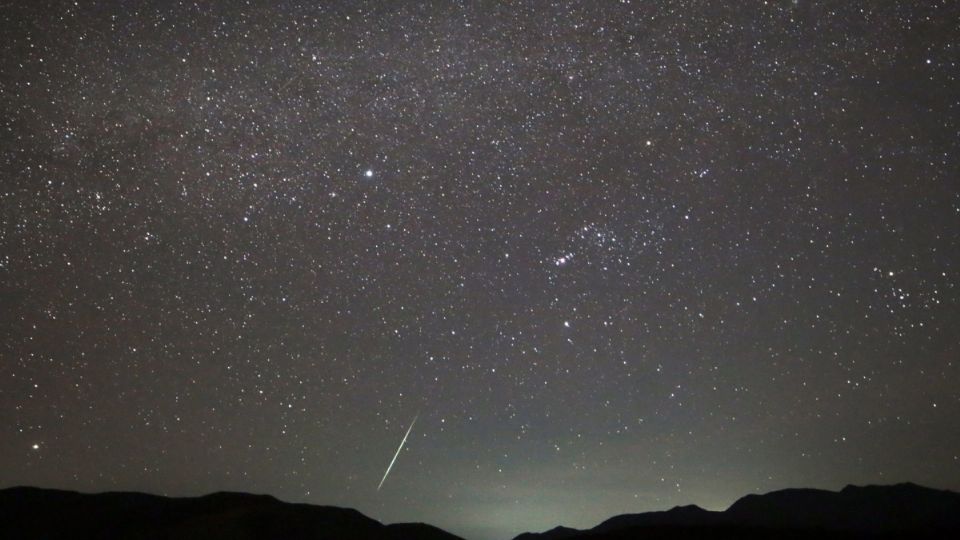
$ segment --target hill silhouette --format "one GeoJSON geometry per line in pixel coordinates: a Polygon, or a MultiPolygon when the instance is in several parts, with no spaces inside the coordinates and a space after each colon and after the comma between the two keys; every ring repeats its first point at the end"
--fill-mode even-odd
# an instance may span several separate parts
{"type": "Polygon", "coordinates": [[[580,530],[559,527],[543,533],[523,533],[514,540],[546,540],[699,539],[785,538],[874,539],[901,538],[952,539],[960,538],[960,493],[932,489],[907,483],[889,486],[848,486],[838,492],[813,489],[788,489],[760,495],[752,494],[739,499],[725,511],[708,511],[693,505],[678,507],[665,511],[615,516],[590,529],[580,530]]]}
{"type": "MultiPolygon", "coordinates": [[[[271,496],[224,492],[190,498],[173,498],[130,492],[92,494],[24,487],[0,490],[0,538],[12,540],[53,539],[126,539],[145,540],[190,539],[383,540],[459,540],[456,536],[427,524],[383,524],[352,509],[282,502],[271,496]]],[[[709,511],[693,505],[676,507],[672,510],[615,516],[586,531],[559,526],[543,533],[523,533],[514,540],[592,540],[659,539],[825,538],[829,539],[960,538],[960,493],[932,489],[908,483],[889,486],[848,486],[839,492],[813,489],[788,489],[760,495],[746,495],[724,511],[709,511]]]]}
{"type": "Polygon", "coordinates": [[[7,540],[59,539],[84,540],[89,539],[176,540],[258,540],[262,539],[309,540],[463,540],[428,524],[403,524],[385,525],[353,509],[282,502],[271,496],[223,492],[192,498],[171,498],[140,493],[118,492],[96,494],[23,487],[0,490],[0,538],[7,540]]]}

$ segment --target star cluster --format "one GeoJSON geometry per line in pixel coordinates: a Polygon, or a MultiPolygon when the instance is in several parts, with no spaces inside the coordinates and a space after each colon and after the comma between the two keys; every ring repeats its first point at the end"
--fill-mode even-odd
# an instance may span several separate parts
{"type": "Polygon", "coordinates": [[[414,2],[14,2],[0,13],[0,482],[89,490],[137,489],[180,496],[227,489],[270,493],[287,500],[351,506],[383,521],[427,521],[475,540],[493,539],[556,525],[590,526],[613,514],[691,503],[718,509],[751,490],[904,481],[960,489],[960,310],[960,6],[948,0],[887,2],[807,0],[740,3],[688,1],[414,2]],[[420,418],[382,491],[374,489],[403,433],[416,414],[420,418]]]}

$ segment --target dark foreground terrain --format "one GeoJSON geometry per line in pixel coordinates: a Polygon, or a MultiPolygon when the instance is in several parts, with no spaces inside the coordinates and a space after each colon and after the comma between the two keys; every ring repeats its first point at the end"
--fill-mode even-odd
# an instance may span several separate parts
{"type": "MultiPolygon", "coordinates": [[[[285,503],[269,496],[234,493],[218,493],[196,498],[170,498],[138,493],[79,494],[75,492],[21,487],[0,490],[0,539],[237,539],[279,539],[398,540],[403,539],[454,540],[459,537],[425,524],[382,524],[352,509],[285,503]]],[[[677,507],[668,511],[616,516],[591,529],[581,530],[559,527],[544,533],[524,533],[514,540],[727,539],[775,538],[780,539],[819,538],[835,539],[924,538],[960,539],[960,493],[936,490],[908,483],[891,486],[848,487],[838,492],[809,489],[793,489],[743,497],[723,512],[708,511],[695,506],[677,507]]]]}
{"type": "Polygon", "coordinates": [[[352,509],[286,503],[269,496],[222,492],[195,498],[171,498],[139,493],[122,493],[84,494],[65,491],[18,487],[0,491],[0,540],[78,539],[195,540],[321,540],[399,540],[403,539],[462,540],[456,536],[426,524],[401,524],[385,525],[352,509]]]}
{"type": "Polygon", "coordinates": [[[738,500],[725,511],[718,512],[708,511],[693,505],[673,508],[669,511],[622,515],[611,518],[591,529],[579,530],[561,527],[542,533],[524,533],[514,540],[715,539],[808,539],[868,539],[893,538],[960,539],[960,493],[930,489],[913,484],[900,484],[891,486],[848,486],[839,492],[811,489],[790,489],[759,495],[748,495],[738,500]]]}

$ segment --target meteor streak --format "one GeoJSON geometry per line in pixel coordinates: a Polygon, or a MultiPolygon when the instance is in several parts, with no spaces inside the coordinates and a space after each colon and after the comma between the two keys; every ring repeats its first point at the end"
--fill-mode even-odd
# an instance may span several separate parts
{"type": "Polygon", "coordinates": [[[418,413],[414,418],[409,427],[401,442],[386,471],[380,483],[377,488],[377,491],[379,491],[390,472],[409,435],[419,415],[418,413]]]}

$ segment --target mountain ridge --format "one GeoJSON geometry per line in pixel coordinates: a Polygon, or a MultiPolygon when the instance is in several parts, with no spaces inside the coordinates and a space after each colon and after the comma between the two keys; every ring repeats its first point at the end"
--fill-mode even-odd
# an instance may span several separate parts
{"type": "MultiPolygon", "coordinates": [[[[222,491],[194,497],[169,497],[138,492],[81,493],[74,491],[18,486],[0,490],[0,537],[13,540],[44,539],[84,539],[119,538],[139,540],[194,539],[228,539],[253,540],[280,538],[292,540],[464,540],[427,523],[384,524],[351,508],[284,502],[270,495],[222,491]]],[[[529,532],[516,536],[514,540],[596,540],[716,538],[903,538],[960,538],[960,493],[930,488],[911,483],[888,485],[846,486],[838,491],[809,488],[791,488],[743,496],[723,511],[710,511],[695,505],[676,506],[668,510],[612,516],[592,528],[583,530],[560,526],[541,533],[529,532]]]]}
{"type": "Polygon", "coordinates": [[[93,539],[118,538],[137,540],[195,539],[224,539],[252,540],[282,538],[289,540],[403,540],[412,539],[435,540],[464,540],[432,525],[417,523],[384,524],[352,508],[284,502],[270,495],[222,491],[194,497],[169,497],[137,492],[82,493],[74,491],[17,486],[0,490],[0,538],[13,540],[44,539],[93,539]]]}
{"type": "Polygon", "coordinates": [[[664,538],[896,538],[907,536],[914,538],[960,538],[960,493],[930,488],[907,482],[893,485],[846,486],[838,491],[810,488],[789,488],[761,494],[747,494],[722,511],[706,510],[695,505],[677,506],[668,510],[614,516],[589,529],[580,530],[564,528],[563,534],[554,533],[558,528],[542,533],[522,533],[513,540],[598,540],[636,538],[653,539],[664,538]]]}

